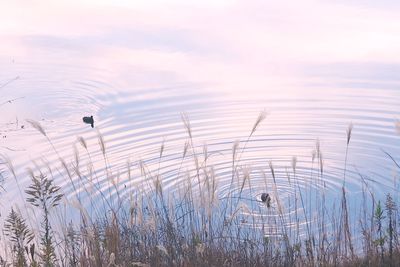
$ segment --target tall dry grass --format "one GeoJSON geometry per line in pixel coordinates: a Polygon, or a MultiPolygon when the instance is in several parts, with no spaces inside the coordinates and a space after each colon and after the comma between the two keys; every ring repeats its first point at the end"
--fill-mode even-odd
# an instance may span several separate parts
{"type": "MultiPolygon", "coordinates": [[[[164,188],[160,167],[165,150],[164,141],[160,148],[158,166],[153,169],[142,160],[134,164],[128,160],[125,171],[115,171],[109,166],[105,141],[100,132],[98,138],[105,171],[100,174],[95,170],[86,141],[81,137],[77,140],[90,162],[82,161],[79,151],[75,148],[73,164],[60,159],[64,172],[59,172],[65,180],[70,181],[74,194],[63,196],[62,189],[56,185],[50,168],[30,172],[32,183],[25,191],[19,191],[33,207],[37,216],[24,218],[26,213],[11,209],[4,225],[4,238],[0,241],[5,248],[0,260],[1,265],[28,266],[400,266],[400,250],[398,198],[388,193],[385,199],[379,200],[374,194],[368,178],[359,173],[362,192],[362,202],[357,218],[353,219],[346,189],[347,156],[351,143],[352,125],[348,130],[344,143],[345,149],[343,175],[343,185],[338,193],[341,197],[333,203],[327,203],[324,173],[324,160],[318,140],[310,158],[311,168],[306,183],[298,174],[298,159],[293,157],[286,170],[286,178],[293,193],[288,199],[283,200],[279,190],[281,181],[273,161],[267,163],[263,172],[265,186],[271,197],[267,204],[258,199],[250,199],[244,193],[247,189],[253,196],[252,169],[241,161],[249,141],[265,118],[265,113],[261,113],[244,142],[234,142],[232,149],[231,179],[228,193],[224,198],[219,195],[218,178],[206,145],[201,149],[194,144],[193,132],[188,117],[183,114],[183,123],[189,137],[183,148],[181,163],[177,167],[177,178],[184,177],[184,182],[177,185],[173,193],[164,188]],[[120,194],[118,180],[122,174],[126,176],[128,194],[120,194]],[[193,171],[182,171],[182,163],[186,160],[193,161],[193,171]],[[107,181],[110,191],[101,190],[101,181],[107,181]],[[140,179],[133,179],[133,172],[140,173],[140,179]]],[[[56,149],[41,126],[33,122],[32,126],[44,135],[57,154],[56,149]]],[[[13,171],[12,165],[7,159],[9,170],[13,171]]],[[[18,183],[17,175],[14,170],[13,175],[18,183]]]]}

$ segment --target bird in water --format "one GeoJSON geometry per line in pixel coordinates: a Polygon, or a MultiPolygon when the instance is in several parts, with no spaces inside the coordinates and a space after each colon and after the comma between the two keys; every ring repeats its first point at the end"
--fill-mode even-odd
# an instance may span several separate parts
{"type": "Polygon", "coordinates": [[[83,116],[83,122],[91,125],[92,129],[94,126],[94,121],[93,116],[87,117],[89,116],[85,116],[84,118],[83,116]]]}
{"type": "Polygon", "coordinates": [[[262,202],[266,203],[267,207],[269,208],[271,205],[271,198],[269,194],[267,193],[262,193],[261,198],[262,202]]]}

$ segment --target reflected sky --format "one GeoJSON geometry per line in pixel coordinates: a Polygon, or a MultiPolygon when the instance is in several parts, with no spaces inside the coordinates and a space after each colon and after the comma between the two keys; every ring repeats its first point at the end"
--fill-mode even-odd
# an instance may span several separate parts
{"type": "Polygon", "coordinates": [[[291,1],[254,1],[250,4],[246,1],[206,1],[201,3],[181,1],[118,1],[15,1],[2,4],[3,15],[0,30],[2,36],[1,53],[2,58],[18,61],[27,58],[38,61],[46,57],[65,64],[69,62],[116,70],[119,64],[128,62],[139,69],[170,73],[180,80],[203,82],[223,83],[226,90],[238,90],[251,81],[249,88],[261,88],[279,83],[292,81],[306,70],[318,68],[320,63],[325,69],[329,63],[334,70],[350,64],[370,68],[370,64],[392,66],[399,61],[400,31],[397,5],[390,1],[380,4],[379,10],[370,2],[299,1],[295,3],[291,1]]]}
{"type": "MultiPolygon", "coordinates": [[[[400,151],[399,137],[395,130],[395,121],[399,118],[400,94],[400,5],[393,1],[310,1],[113,1],[31,1],[17,0],[0,3],[2,14],[0,26],[0,85],[19,76],[19,79],[0,89],[0,101],[21,97],[25,98],[1,107],[1,146],[23,151],[6,151],[21,175],[21,184],[29,182],[24,171],[28,163],[44,156],[51,163],[58,159],[45,139],[27,124],[24,119],[35,119],[41,123],[63,157],[72,160],[72,148],[77,136],[83,136],[92,145],[97,146],[97,132],[82,124],[82,116],[94,114],[95,124],[107,142],[110,164],[120,168],[130,158],[146,160],[156,165],[161,142],[166,141],[166,160],[162,163],[166,186],[173,189],[180,178],[174,176],[187,135],[181,123],[181,113],[187,113],[192,122],[194,135],[199,147],[208,144],[210,152],[222,152],[214,158],[223,196],[229,182],[230,150],[235,139],[245,140],[260,110],[268,111],[266,123],[257,133],[247,147],[248,151],[242,159],[257,170],[266,170],[268,160],[276,161],[277,172],[285,182],[285,170],[294,155],[299,157],[300,178],[306,180],[309,172],[311,152],[318,138],[325,154],[326,181],[332,192],[340,191],[346,128],[351,121],[355,126],[349,158],[349,185],[355,193],[359,191],[358,169],[375,178],[377,189],[385,194],[387,188],[393,189],[393,165],[381,150],[389,151],[396,159],[400,151]]],[[[103,164],[98,150],[93,155],[94,164],[103,164]]],[[[257,195],[264,190],[261,182],[250,194],[257,195]]],[[[11,199],[19,193],[9,189],[5,197],[11,199]]],[[[71,189],[65,180],[59,180],[64,188],[71,189]]],[[[126,180],[121,176],[121,191],[126,180]]],[[[255,171],[255,179],[260,178],[260,172],[255,171]]]]}

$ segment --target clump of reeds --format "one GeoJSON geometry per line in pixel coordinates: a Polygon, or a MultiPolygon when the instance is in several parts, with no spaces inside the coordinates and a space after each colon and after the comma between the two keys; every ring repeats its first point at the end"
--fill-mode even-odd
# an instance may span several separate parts
{"type": "Polygon", "coordinates": [[[41,250],[40,255],[41,261],[44,266],[53,266],[56,261],[55,247],[53,234],[49,216],[52,208],[56,207],[60,202],[63,195],[59,193],[60,187],[54,185],[52,179],[47,179],[45,175],[41,174],[37,176],[32,176],[32,183],[25,192],[28,195],[27,202],[34,206],[39,208],[42,212],[42,227],[40,245],[41,243],[41,250]]]}
{"type": "Polygon", "coordinates": [[[389,259],[391,263],[393,259],[393,253],[395,245],[396,244],[394,243],[398,241],[397,232],[397,207],[391,195],[392,194],[387,194],[386,199],[385,205],[387,216],[387,229],[389,252],[389,259]]]}
{"type": "Polygon", "coordinates": [[[29,228],[22,216],[18,213],[12,208],[8,216],[5,221],[4,226],[5,235],[8,237],[11,242],[11,250],[13,257],[12,265],[17,266],[28,266],[28,262],[27,257],[30,258],[31,266],[36,266],[34,255],[35,246],[32,242],[34,235],[32,231],[29,228]]]}

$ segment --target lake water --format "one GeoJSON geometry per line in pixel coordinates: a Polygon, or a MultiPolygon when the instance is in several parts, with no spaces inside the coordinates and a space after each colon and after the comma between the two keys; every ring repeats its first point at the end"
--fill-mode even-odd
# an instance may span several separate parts
{"type": "MultiPolygon", "coordinates": [[[[173,192],[185,181],[184,173],[193,171],[191,160],[181,160],[188,134],[181,119],[184,113],[190,120],[196,152],[201,154],[206,144],[218,183],[218,196],[222,199],[236,189],[230,187],[232,172],[232,148],[235,140],[241,140],[240,147],[247,146],[240,158],[240,165],[249,167],[251,187],[245,187],[242,196],[247,199],[258,199],[262,193],[272,189],[264,182],[272,180],[268,162],[273,164],[282,200],[289,199],[294,192],[287,175],[291,171],[292,157],[297,157],[296,176],[302,188],[321,189],[322,184],[313,183],[310,177],[317,172],[312,162],[312,154],[318,141],[323,157],[325,189],[333,202],[341,196],[346,146],[346,131],[350,123],[354,126],[348,152],[346,182],[350,203],[361,202],[362,174],[377,197],[383,199],[386,193],[398,194],[398,170],[385,151],[400,161],[400,137],[396,131],[396,121],[400,117],[399,28],[392,25],[400,20],[388,10],[386,18],[367,8],[358,14],[353,7],[338,5],[331,9],[327,3],[318,5],[319,14],[311,15],[310,11],[296,11],[283,4],[210,3],[190,8],[176,3],[166,10],[156,5],[136,5],[125,2],[109,5],[103,3],[90,5],[75,3],[21,4],[5,4],[5,24],[0,27],[0,84],[10,83],[0,89],[0,102],[17,99],[1,106],[0,151],[9,157],[16,171],[19,186],[23,188],[29,184],[28,167],[51,165],[56,182],[71,199],[77,194],[69,180],[64,178],[59,158],[46,138],[25,121],[31,119],[40,122],[60,156],[71,166],[74,162],[74,144],[84,166],[89,159],[77,140],[79,136],[86,140],[95,168],[101,171],[105,164],[98,143],[98,130],[105,140],[108,163],[117,179],[116,186],[100,177],[97,186],[108,195],[128,194],[131,182],[126,175],[127,160],[131,162],[134,184],[140,177],[139,160],[161,175],[164,189],[173,192]],[[268,115],[246,144],[247,138],[261,110],[268,115]],[[82,116],[94,115],[95,129],[82,122],[82,116]],[[342,11],[355,16],[336,21],[336,15],[342,11]],[[161,144],[164,144],[163,157],[159,160],[161,144]],[[381,38],[372,45],[369,39],[381,38]],[[321,25],[312,26],[323,17],[321,25]],[[263,17],[263,11],[274,10],[263,17]],[[375,21],[379,26],[370,27],[375,21]]],[[[4,171],[2,202],[4,211],[22,198],[15,179],[4,171]]]]}

